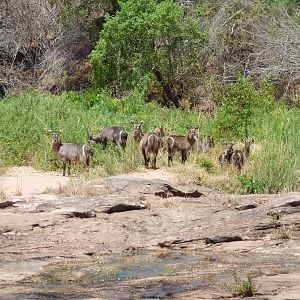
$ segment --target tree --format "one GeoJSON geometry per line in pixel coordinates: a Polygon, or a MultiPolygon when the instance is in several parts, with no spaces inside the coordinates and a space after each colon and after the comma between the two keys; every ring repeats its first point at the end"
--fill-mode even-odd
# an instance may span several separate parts
{"type": "Polygon", "coordinates": [[[162,1],[150,0],[130,0],[120,3],[121,10],[114,16],[108,16],[95,50],[91,54],[92,73],[94,81],[100,87],[109,86],[120,94],[127,92],[134,88],[147,89],[152,85],[152,89],[158,89],[162,96],[164,104],[179,106],[181,98],[188,97],[189,92],[199,84],[199,78],[202,68],[200,53],[205,35],[200,30],[196,21],[184,15],[184,7],[169,0],[162,1]]]}
{"type": "Polygon", "coordinates": [[[292,88],[296,88],[296,93],[299,93],[300,77],[300,55],[299,51],[300,45],[300,30],[299,21],[300,15],[298,12],[291,15],[287,12],[287,8],[283,7],[275,11],[271,11],[268,16],[264,18],[259,28],[254,32],[255,36],[255,48],[250,58],[250,74],[262,78],[271,78],[282,84],[284,88],[281,94],[283,94],[288,98],[292,98],[295,93],[292,88]]]}
{"type": "Polygon", "coordinates": [[[249,138],[249,134],[254,122],[254,118],[259,115],[268,111],[274,107],[275,98],[273,85],[265,81],[261,81],[259,89],[255,87],[250,77],[245,79],[241,76],[237,76],[237,82],[226,85],[224,94],[220,97],[222,98],[221,105],[216,114],[216,118],[215,122],[216,128],[216,134],[221,138],[225,137],[230,139],[243,138],[241,139],[249,138]]]}

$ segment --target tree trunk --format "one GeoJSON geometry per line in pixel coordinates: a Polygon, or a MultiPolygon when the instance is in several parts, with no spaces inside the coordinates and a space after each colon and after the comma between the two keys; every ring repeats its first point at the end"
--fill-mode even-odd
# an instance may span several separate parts
{"type": "Polygon", "coordinates": [[[163,89],[165,95],[168,101],[169,102],[175,105],[176,109],[177,108],[180,106],[179,101],[180,100],[182,99],[182,92],[179,94],[174,94],[170,86],[164,79],[161,73],[157,68],[153,68],[153,72],[156,78],[161,85],[163,89]]]}

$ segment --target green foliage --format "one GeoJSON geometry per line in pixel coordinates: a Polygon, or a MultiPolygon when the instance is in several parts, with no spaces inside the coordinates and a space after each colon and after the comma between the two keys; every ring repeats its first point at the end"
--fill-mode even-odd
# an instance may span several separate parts
{"type": "Polygon", "coordinates": [[[238,77],[236,82],[229,85],[224,89],[226,89],[223,95],[221,95],[222,99],[222,103],[216,114],[216,135],[221,138],[235,139],[238,138],[244,139],[249,137],[250,132],[253,127],[255,117],[260,114],[271,110],[275,103],[274,91],[271,85],[266,82],[262,82],[259,89],[256,89],[250,78],[246,78],[238,77]]]}
{"type": "Polygon", "coordinates": [[[214,164],[211,160],[204,158],[200,158],[202,159],[198,159],[200,160],[196,162],[199,164],[200,168],[201,167],[207,171],[209,173],[213,170],[214,166],[214,164]]]}
{"type": "Polygon", "coordinates": [[[125,153],[111,144],[104,152],[98,144],[93,145],[95,155],[93,159],[94,173],[102,176],[137,170],[142,164],[142,156],[138,145],[134,143],[131,136],[132,128],[129,119],[137,121],[144,120],[145,124],[143,128],[145,132],[152,130],[162,125],[169,131],[174,127],[177,133],[185,134],[187,125],[197,126],[198,122],[198,114],[193,112],[187,113],[174,109],[167,110],[154,103],[145,103],[140,93],[134,92],[122,99],[110,97],[105,91],[96,93],[90,90],[86,93],[66,92],[59,96],[53,96],[36,92],[24,93],[13,97],[7,98],[0,102],[0,125],[2,129],[0,135],[0,167],[19,165],[30,165],[37,168],[48,170],[59,169],[61,165],[51,148],[51,138],[46,133],[46,129],[62,130],[61,139],[66,142],[75,143],[87,142],[87,128],[98,134],[104,127],[119,125],[124,127],[130,134],[125,153]]]}
{"type": "Polygon", "coordinates": [[[266,186],[267,185],[265,180],[261,178],[255,179],[251,177],[248,175],[244,174],[239,177],[239,179],[242,185],[242,193],[248,194],[252,194],[261,193],[265,192],[266,186]]]}
{"type": "Polygon", "coordinates": [[[183,7],[170,0],[163,1],[149,0],[129,0],[125,2],[121,2],[121,10],[113,17],[107,17],[105,25],[95,49],[91,54],[92,73],[94,81],[99,87],[111,86],[115,87],[118,91],[128,91],[137,88],[142,91],[154,80],[153,69],[158,69],[166,82],[163,84],[172,84],[175,82],[182,82],[184,77],[193,72],[199,73],[199,49],[203,40],[203,34],[194,20],[184,15],[183,7]]]}
{"type": "MultiPolygon", "coordinates": [[[[86,127],[90,128],[95,134],[100,132],[106,126],[121,125],[129,132],[128,144],[124,153],[112,145],[105,150],[94,143],[94,155],[91,172],[97,176],[104,176],[126,172],[137,171],[143,163],[141,152],[138,145],[132,140],[132,126],[128,121],[132,119],[137,122],[144,120],[143,132],[152,131],[161,126],[165,128],[166,133],[186,134],[186,126],[199,126],[200,136],[212,134],[214,127],[214,118],[200,117],[198,113],[193,111],[183,111],[174,108],[170,109],[160,106],[153,102],[145,103],[143,96],[136,91],[121,99],[110,96],[106,90],[90,90],[85,93],[65,92],[59,96],[55,96],[33,92],[20,94],[10,98],[6,98],[0,102],[0,125],[2,129],[0,135],[0,168],[18,165],[30,165],[34,167],[47,170],[60,169],[61,164],[51,149],[51,137],[45,133],[45,129],[50,128],[64,131],[61,136],[63,141],[73,143],[86,142],[87,136],[86,127]]],[[[217,157],[221,151],[220,144],[207,154],[193,153],[186,164],[185,168],[175,161],[175,166],[179,172],[188,172],[194,178],[201,176],[204,185],[208,185],[213,188],[225,188],[231,192],[248,193],[295,191],[299,190],[300,150],[300,135],[299,128],[300,118],[299,109],[289,109],[281,104],[271,110],[267,109],[264,113],[258,108],[259,113],[254,114],[251,121],[251,135],[255,142],[252,146],[250,156],[243,167],[241,176],[233,175],[230,168],[219,169],[214,167],[218,164],[217,157]]],[[[167,154],[160,151],[158,166],[163,167],[167,165],[167,154]]],[[[265,92],[265,98],[271,93],[265,92]]]]}
{"type": "Polygon", "coordinates": [[[234,276],[236,284],[236,285],[233,290],[234,297],[235,296],[250,297],[254,296],[257,291],[257,290],[254,283],[252,275],[249,272],[247,275],[245,279],[243,280],[242,280],[236,270],[234,273],[234,276]]]}

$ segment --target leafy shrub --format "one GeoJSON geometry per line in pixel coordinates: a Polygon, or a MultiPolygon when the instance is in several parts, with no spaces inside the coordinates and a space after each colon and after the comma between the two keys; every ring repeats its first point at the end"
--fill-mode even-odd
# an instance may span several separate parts
{"type": "Polygon", "coordinates": [[[266,82],[261,82],[261,87],[257,90],[249,77],[245,79],[241,77],[238,77],[236,82],[225,87],[226,90],[222,96],[221,106],[217,111],[215,124],[216,128],[216,135],[221,138],[236,139],[240,138],[243,139],[248,138],[253,128],[254,121],[256,116],[271,110],[274,106],[275,99],[273,87],[266,82]]]}
{"type": "Polygon", "coordinates": [[[214,167],[214,163],[210,160],[209,159],[201,158],[198,162],[199,166],[206,170],[208,173],[212,171],[214,167]]]}
{"type": "Polygon", "coordinates": [[[234,296],[250,297],[254,296],[257,291],[257,289],[255,286],[252,275],[249,273],[247,274],[245,279],[241,279],[240,276],[236,270],[234,273],[235,284],[236,284],[234,288],[233,287],[233,292],[234,296]]]}
{"type": "MultiPolygon", "coordinates": [[[[201,47],[204,35],[199,29],[197,22],[184,14],[184,8],[170,0],[163,1],[149,0],[129,0],[121,3],[121,9],[115,16],[107,18],[100,38],[95,49],[91,54],[92,71],[94,82],[101,87],[109,86],[114,87],[117,92],[122,93],[130,91],[137,88],[142,91],[155,81],[161,90],[169,91],[164,94],[168,97],[174,92],[173,85],[183,86],[183,82],[192,75],[193,79],[201,68],[199,57],[199,48],[201,47]]],[[[167,99],[175,104],[175,99],[167,99]]]]}
{"type": "Polygon", "coordinates": [[[260,178],[261,179],[255,179],[249,176],[245,175],[242,175],[238,177],[242,185],[242,193],[251,194],[261,193],[265,191],[266,187],[267,184],[265,180],[260,178]]]}

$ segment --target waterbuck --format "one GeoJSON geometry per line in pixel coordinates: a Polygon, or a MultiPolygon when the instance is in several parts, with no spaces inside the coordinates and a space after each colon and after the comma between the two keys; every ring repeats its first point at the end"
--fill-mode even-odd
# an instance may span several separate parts
{"type": "Polygon", "coordinates": [[[204,153],[208,151],[209,149],[214,148],[215,145],[212,137],[210,136],[208,136],[204,138],[199,144],[199,150],[204,153]]]}
{"type": "Polygon", "coordinates": [[[181,152],[181,156],[182,158],[181,160],[183,165],[186,162],[189,152],[196,149],[197,143],[197,132],[198,127],[194,128],[191,128],[187,127],[188,131],[188,132],[187,136],[173,135],[169,135],[166,141],[167,148],[168,154],[168,166],[170,166],[173,161],[173,157],[176,152],[181,152]]]}
{"type": "Polygon", "coordinates": [[[63,165],[63,176],[65,176],[67,164],[68,166],[68,175],[71,175],[70,171],[71,163],[74,165],[83,160],[84,160],[85,166],[90,166],[90,161],[93,155],[93,151],[91,147],[87,144],[82,144],[62,143],[60,136],[61,131],[54,131],[48,128],[47,133],[51,133],[52,139],[52,148],[57,155],[62,159],[63,165]]]}
{"type": "Polygon", "coordinates": [[[230,161],[230,163],[234,165],[237,169],[240,174],[243,165],[250,154],[250,147],[253,142],[254,144],[254,140],[249,141],[245,140],[244,142],[244,146],[242,150],[235,150],[232,154],[230,161]]]}
{"type": "Polygon", "coordinates": [[[165,141],[164,142],[165,133],[165,129],[161,126],[155,130],[155,134],[159,137],[160,145],[160,146],[165,152],[166,148],[165,141]]]}
{"type": "Polygon", "coordinates": [[[128,134],[124,128],[117,126],[112,126],[114,127],[109,127],[105,128],[102,132],[96,135],[93,135],[88,129],[88,140],[102,145],[104,150],[106,147],[108,142],[112,142],[118,146],[124,149],[125,149],[127,140],[128,134]]]}
{"type": "Polygon", "coordinates": [[[133,137],[136,142],[140,142],[143,136],[142,127],[142,126],[144,123],[144,121],[141,121],[139,124],[134,122],[135,121],[130,120],[130,122],[133,126],[134,130],[133,131],[133,137]]]}
{"type": "Polygon", "coordinates": [[[229,143],[229,145],[226,141],[225,143],[227,146],[226,150],[222,153],[219,155],[218,159],[221,166],[222,167],[226,162],[227,164],[231,162],[231,158],[233,153],[234,153],[233,146],[234,145],[233,143],[229,143]]]}
{"type": "Polygon", "coordinates": [[[163,138],[165,137],[165,131],[163,127],[162,126],[158,128],[155,130],[155,133],[158,137],[163,138]]]}
{"type": "Polygon", "coordinates": [[[144,135],[143,135],[140,141],[140,145],[144,159],[144,162],[147,169],[151,158],[152,156],[152,161],[151,165],[153,169],[156,169],[156,160],[159,149],[161,145],[161,138],[156,135],[158,134],[154,133],[148,133],[144,135]]]}

